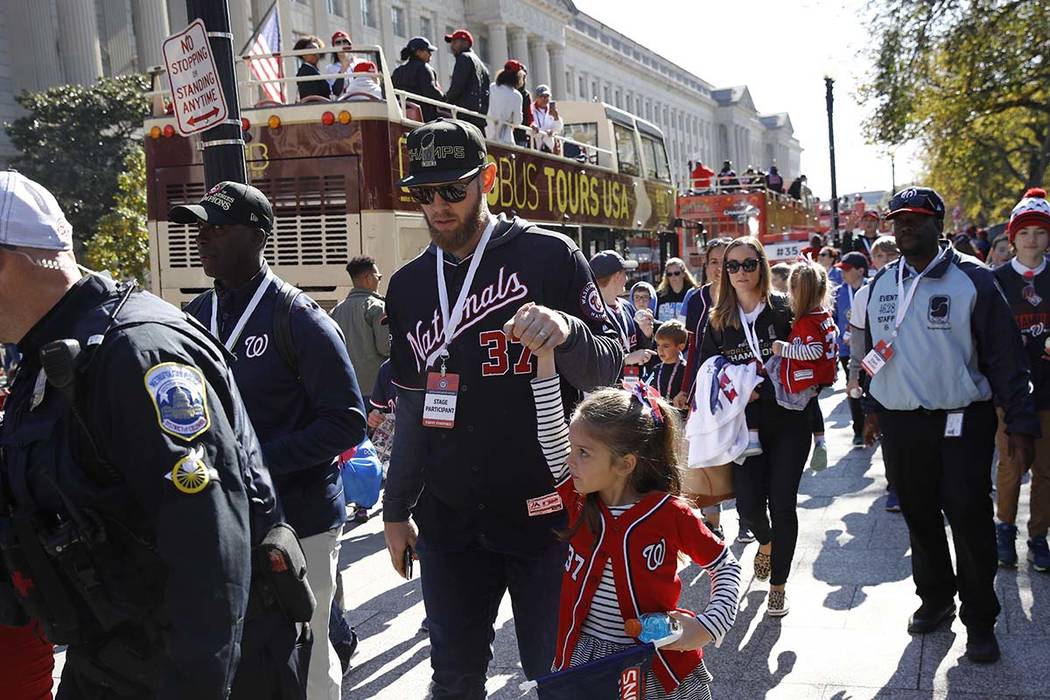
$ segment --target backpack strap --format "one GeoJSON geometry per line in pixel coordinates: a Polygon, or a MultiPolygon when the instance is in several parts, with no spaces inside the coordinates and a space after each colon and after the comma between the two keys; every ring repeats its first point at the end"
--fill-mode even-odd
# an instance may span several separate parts
{"type": "Polygon", "coordinates": [[[277,351],[288,367],[298,375],[297,353],[292,339],[290,318],[293,303],[303,291],[286,282],[282,282],[278,291],[274,314],[274,338],[277,351]]]}

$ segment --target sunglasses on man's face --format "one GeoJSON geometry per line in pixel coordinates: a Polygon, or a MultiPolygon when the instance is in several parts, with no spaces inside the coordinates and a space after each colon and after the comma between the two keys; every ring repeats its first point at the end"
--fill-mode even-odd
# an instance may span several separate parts
{"type": "Polygon", "coordinates": [[[433,203],[435,193],[439,194],[447,203],[457,203],[461,202],[466,198],[469,186],[473,179],[473,178],[465,182],[448,184],[437,186],[423,186],[409,187],[408,190],[410,195],[415,202],[426,205],[433,203]]]}
{"type": "Polygon", "coordinates": [[[759,265],[759,260],[756,258],[749,258],[742,261],[733,260],[724,262],[723,266],[730,274],[734,274],[738,272],[742,269],[745,272],[750,273],[756,271],[759,265]]]}

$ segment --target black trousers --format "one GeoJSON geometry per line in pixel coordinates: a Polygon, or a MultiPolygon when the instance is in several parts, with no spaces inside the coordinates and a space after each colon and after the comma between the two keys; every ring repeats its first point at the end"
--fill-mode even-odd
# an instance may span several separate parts
{"type": "MultiPolygon", "coordinates": [[[[853,431],[855,436],[863,435],[865,417],[861,400],[847,396],[848,403],[851,415],[851,419],[853,424],[853,431]]],[[[849,358],[840,358],[840,363],[844,372],[848,375],[848,366],[849,358]]]]}
{"type": "Polygon", "coordinates": [[[747,407],[747,423],[750,428],[758,427],[763,454],[746,458],[744,465],[734,465],[733,472],[737,506],[743,526],[751,530],[760,544],[772,542],[771,585],[784,585],[787,580],[798,538],[797,497],[799,485],[812,442],[810,427],[812,405],[818,400],[815,396],[802,412],[781,408],[774,400],[764,396],[747,407]]]}
{"type": "Polygon", "coordinates": [[[424,536],[417,541],[423,593],[431,643],[432,697],[436,699],[477,700],[485,698],[486,671],[492,656],[494,625],[501,600],[508,589],[511,596],[519,654],[525,676],[530,679],[549,673],[555,652],[561,583],[566,554],[565,543],[555,543],[535,553],[511,554],[495,552],[477,543],[462,551],[444,551],[428,547],[424,536]]]}
{"type": "Polygon", "coordinates": [[[958,591],[961,602],[960,618],[968,628],[990,631],[1001,608],[994,589],[997,560],[989,464],[992,458],[997,419],[991,401],[968,405],[964,412],[961,436],[944,437],[947,411],[880,411],[879,416],[885,460],[891,483],[897,492],[911,539],[913,577],[918,595],[924,603],[937,604],[948,603],[958,591]],[[945,515],[951,528],[958,570],[953,572],[943,520],[945,515]]]}
{"type": "Polygon", "coordinates": [[[819,402],[815,399],[819,398],[819,394],[806,407],[805,412],[809,415],[810,421],[810,433],[815,434],[823,435],[825,432],[825,425],[819,402]]]}

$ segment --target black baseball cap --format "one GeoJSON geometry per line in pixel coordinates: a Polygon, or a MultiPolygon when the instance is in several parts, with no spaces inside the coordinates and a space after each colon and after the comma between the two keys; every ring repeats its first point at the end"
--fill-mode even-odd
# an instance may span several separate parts
{"type": "Polygon", "coordinates": [[[938,219],[943,219],[945,214],[945,207],[943,199],[934,189],[923,187],[911,187],[894,194],[889,203],[884,219],[890,219],[900,213],[909,212],[933,216],[938,219]]]}
{"type": "Polygon", "coordinates": [[[635,261],[631,261],[625,260],[616,250],[604,250],[595,254],[590,260],[589,265],[596,279],[600,279],[626,269],[635,269],[639,264],[635,261]]]}
{"type": "Polygon", "coordinates": [[[438,49],[426,38],[421,36],[412,37],[408,42],[406,48],[413,52],[417,50],[427,50],[431,52],[436,52],[438,49]]]}
{"type": "Polygon", "coordinates": [[[239,224],[271,232],[274,219],[272,207],[263,193],[250,185],[229,181],[223,181],[212,187],[198,204],[176,206],[169,211],[168,220],[175,223],[190,224],[203,222],[215,225],[228,225],[239,224]]]}
{"type": "Polygon", "coordinates": [[[487,164],[487,151],[484,138],[479,129],[472,124],[457,119],[440,119],[417,128],[408,135],[406,147],[409,159],[409,174],[398,182],[400,187],[436,185],[456,182],[468,179],[476,175],[487,164]]]}

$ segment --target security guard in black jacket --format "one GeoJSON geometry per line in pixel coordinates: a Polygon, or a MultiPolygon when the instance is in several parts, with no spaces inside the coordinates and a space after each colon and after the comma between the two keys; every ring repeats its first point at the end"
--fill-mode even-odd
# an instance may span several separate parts
{"type": "MultiPolygon", "coordinates": [[[[449,87],[445,94],[444,101],[450,104],[464,108],[483,115],[488,113],[490,94],[490,74],[484,63],[478,55],[472,51],[473,43],[472,33],[464,29],[458,29],[451,34],[444,36],[445,43],[449,43],[455,57],[455,63],[449,87]]],[[[486,118],[453,112],[453,117],[472,124],[485,134],[487,122],[486,118]]]]}
{"type": "Polygon", "coordinates": [[[39,619],[51,642],[69,645],[58,698],[216,698],[268,698],[304,697],[296,648],[308,648],[293,622],[308,615],[301,585],[305,565],[282,520],[270,479],[222,349],[180,311],[153,296],[79,270],[71,253],[71,230],[52,194],[37,183],[11,172],[0,174],[0,342],[17,342],[24,359],[14,381],[0,435],[0,625],[24,624],[27,617],[39,619]]]}
{"type": "MultiPolygon", "coordinates": [[[[406,46],[401,51],[400,56],[403,63],[394,70],[391,77],[394,88],[440,102],[445,99],[438,86],[438,77],[430,63],[433,53],[438,50],[427,38],[419,36],[410,39],[406,46]]],[[[428,122],[435,120],[438,115],[436,106],[425,102],[419,102],[423,121],[428,122]]]]}

